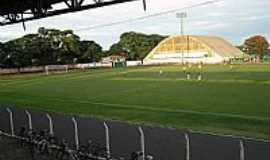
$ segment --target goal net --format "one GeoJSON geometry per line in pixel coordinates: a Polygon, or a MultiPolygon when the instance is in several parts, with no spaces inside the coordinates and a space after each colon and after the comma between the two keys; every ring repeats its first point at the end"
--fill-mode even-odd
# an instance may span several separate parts
{"type": "Polygon", "coordinates": [[[68,73],[69,71],[69,66],[67,65],[49,65],[45,66],[45,71],[46,75],[48,75],[54,73],[68,73]]]}

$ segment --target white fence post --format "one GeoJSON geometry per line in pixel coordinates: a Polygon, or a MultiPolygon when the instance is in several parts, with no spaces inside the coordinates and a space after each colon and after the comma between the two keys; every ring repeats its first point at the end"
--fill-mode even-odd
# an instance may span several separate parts
{"type": "Polygon", "coordinates": [[[72,119],[74,126],[74,131],[75,135],[74,139],[75,137],[75,142],[76,150],[79,150],[79,139],[78,128],[78,124],[74,116],[72,119]]]}
{"type": "Polygon", "coordinates": [[[185,136],[186,144],[186,160],[190,160],[190,141],[189,136],[186,132],[185,136]]]}
{"type": "Polygon", "coordinates": [[[28,122],[29,130],[32,130],[33,129],[32,122],[32,117],[29,111],[25,110],[25,114],[26,113],[28,118],[28,122]]]}
{"type": "Polygon", "coordinates": [[[144,133],[142,127],[139,127],[140,137],[141,145],[142,159],[143,160],[145,160],[145,138],[144,133]]]}
{"type": "Polygon", "coordinates": [[[67,74],[68,72],[68,65],[65,65],[65,68],[67,74]]]}
{"type": "Polygon", "coordinates": [[[46,75],[49,75],[49,67],[47,66],[45,66],[45,69],[46,75]]]}
{"type": "Polygon", "coordinates": [[[13,115],[13,114],[10,108],[6,108],[6,109],[9,114],[10,127],[11,131],[11,135],[14,136],[15,136],[14,129],[13,115]]]}
{"type": "Polygon", "coordinates": [[[110,141],[109,128],[107,124],[106,123],[105,121],[104,124],[105,131],[106,141],[106,148],[107,158],[110,158],[111,154],[110,156],[110,141]]]}
{"type": "Polygon", "coordinates": [[[245,160],[245,151],[244,144],[243,140],[240,140],[240,160],[245,160]]]}
{"type": "Polygon", "coordinates": [[[51,117],[47,112],[46,116],[49,121],[49,125],[50,133],[53,137],[54,134],[53,125],[53,122],[51,117]]]}

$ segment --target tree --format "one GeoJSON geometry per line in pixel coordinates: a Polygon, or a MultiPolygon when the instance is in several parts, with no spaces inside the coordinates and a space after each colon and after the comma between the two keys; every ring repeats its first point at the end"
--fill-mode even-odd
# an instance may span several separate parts
{"type": "Polygon", "coordinates": [[[57,64],[57,55],[58,57],[57,51],[51,45],[51,43],[49,39],[45,39],[41,37],[37,36],[38,37],[33,38],[30,44],[29,42],[27,46],[25,49],[29,53],[33,55],[32,60],[32,65],[41,66],[55,64],[57,64]]]}
{"type": "Polygon", "coordinates": [[[3,45],[0,41],[0,68],[4,68],[5,67],[4,60],[6,56],[6,53],[4,51],[4,43],[3,45]]]}
{"type": "Polygon", "coordinates": [[[75,35],[71,30],[62,31],[54,29],[50,29],[40,28],[38,31],[38,38],[41,38],[41,41],[47,42],[45,47],[50,50],[52,50],[52,57],[56,63],[61,64],[67,64],[76,62],[74,60],[78,57],[80,50],[80,40],[79,36],[75,35]]]}
{"type": "Polygon", "coordinates": [[[94,41],[80,41],[80,37],[74,34],[72,30],[67,30],[63,31],[54,29],[39,28],[37,34],[29,34],[22,37],[10,41],[3,44],[0,43],[0,67],[4,68],[15,67],[40,66],[58,64],[84,63],[95,62],[99,61],[102,57],[114,54],[118,54],[126,57],[130,60],[141,60],[162,40],[167,37],[158,35],[146,35],[141,33],[131,32],[125,33],[121,35],[119,42],[112,45],[109,51],[103,52],[102,47],[94,41]]]}
{"type": "Polygon", "coordinates": [[[96,62],[100,60],[102,56],[102,47],[100,45],[93,41],[81,41],[80,44],[80,54],[79,59],[78,57],[79,62],[83,63],[96,62]]]}
{"type": "Polygon", "coordinates": [[[128,59],[131,60],[141,60],[161,41],[165,38],[167,38],[165,36],[155,35],[147,35],[140,33],[133,32],[129,32],[121,35],[120,40],[119,42],[111,46],[110,50],[109,52],[113,54],[113,53],[118,52],[123,52],[128,54],[128,59]]]}
{"type": "Polygon", "coordinates": [[[16,40],[7,42],[5,45],[5,49],[4,50],[6,54],[4,58],[4,63],[6,66],[7,67],[15,67],[19,69],[22,67],[24,67],[31,66],[31,62],[32,56],[31,54],[25,52],[25,46],[23,41],[21,40],[23,39],[18,39],[16,40]]]}
{"type": "Polygon", "coordinates": [[[123,46],[119,43],[117,43],[113,44],[110,48],[109,51],[108,51],[110,55],[122,53],[125,52],[123,53],[127,52],[125,51],[123,46]]]}
{"type": "Polygon", "coordinates": [[[63,64],[74,63],[80,53],[80,46],[79,37],[73,34],[71,34],[67,32],[65,32],[62,39],[60,41],[60,47],[58,48],[58,52],[61,53],[60,56],[61,61],[59,61],[63,64]]]}
{"type": "Polygon", "coordinates": [[[245,49],[247,53],[248,54],[252,55],[256,55],[258,61],[260,61],[263,57],[268,52],[269,44],[265,37],[257,35],[258,36],[254,36],[246,40],[244,44],[245,49]]]}

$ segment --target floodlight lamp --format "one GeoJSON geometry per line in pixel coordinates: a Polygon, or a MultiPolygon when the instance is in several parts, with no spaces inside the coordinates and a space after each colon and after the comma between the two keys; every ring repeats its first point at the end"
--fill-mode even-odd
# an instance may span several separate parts
{"type": "Polygon", "coordinates": [[[182,13],[178,13],[176,14],[177,18],[187,18],[187,13],[185,12],[180,12],[182,13]]]}

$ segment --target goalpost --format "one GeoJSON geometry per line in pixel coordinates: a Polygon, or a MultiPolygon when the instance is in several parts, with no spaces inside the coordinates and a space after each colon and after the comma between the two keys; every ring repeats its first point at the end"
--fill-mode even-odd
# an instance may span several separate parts
{"type": "Polygon", "coordinates": [[[49,75],[51,73],[68,73],[69,71],[69,66],[67,65],[49,65],[45,66],[45,71],[46,75],[49,75]]]}

